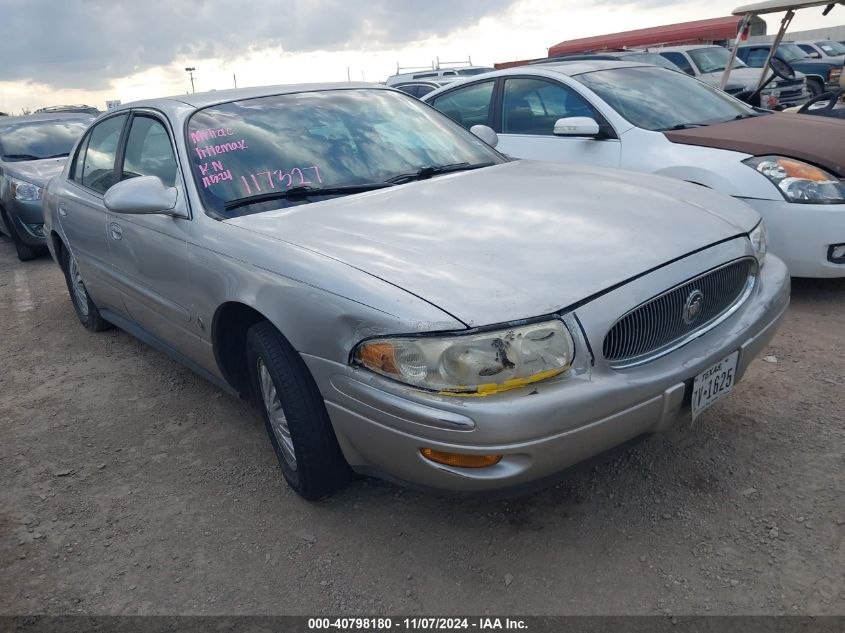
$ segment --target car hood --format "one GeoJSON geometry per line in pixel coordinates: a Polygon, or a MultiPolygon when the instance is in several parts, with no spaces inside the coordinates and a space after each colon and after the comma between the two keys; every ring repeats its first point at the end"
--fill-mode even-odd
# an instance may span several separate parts
{"type": "Polygon", "coordinates": [[[666,178],[617,170],[526,161],[515,161],[488,168],[454,174],[361,194],[226,220],[228,224],[317,252],[366,272],[422,298],[472,327],[550,314],[696,250],[751,230],[760,219],[756,212],[743,203],[701,187],[666,178]]]}
{"type": "MultiPolygon", "coordinates": [[[[759,80],[762,68],[742,67],[732,69],[729,79],[728,88],[735,87],[754,88],[759,80]]],[[[724,71],[720,70],[715,72],[707,73],[703,73],[700,78],[715,86],[720,84],[724,71]]],[[[778,78],[769,88],[776,88],[784,82],[778,78]]],[[[802,73],[795,72],[795,79],[801,80],[806,76],[802,73]]]]}
{"type": "Polygon", "coordinates": [[[781,155],[803,160],[825,168],[841,178],[845,176],[845,121],[834,118],[788,113],[774,113],[766,115],[697,128],[663,132],[670,142],[733,150],[753,155],[781,155]]]}
{"type": "Polygon", "coordinates": [[[67,159],[65,158],[53,158],[40,160],[9,162],[3,163],[3,173],[8,176],[22,179],[42,187],[45,186],[50,179],[61,172],[67,159]]]}

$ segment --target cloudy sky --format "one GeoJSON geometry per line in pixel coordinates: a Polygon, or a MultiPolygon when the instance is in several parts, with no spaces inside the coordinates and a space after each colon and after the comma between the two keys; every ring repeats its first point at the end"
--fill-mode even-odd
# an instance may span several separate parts
{"type": "MultiPolygon", "coordinates": [[[[193,66],[197,91],[232,87],[235,75],[239,86],[319,81],[345,81],[348,73],[353,80],[383,81],[397,66],[424,66],[435,60],[471,60],[477,65],[546,55],[546,49],[562,40],[689,20],[728,15],[741,1],[678,2],[663,0],[250,0],[0,0],[0,110],[12,113],[58,103],[87,103],[104,109],[105,99],[131,100],[182,93],[191,89],[185,66],[193,66]]],[[[845,23],[845,10],[839,7],[826,19],[818,8],[799,13],[791,30],[823,27],[845,23]]],[[[778,17],[769,20],[769,33],[776,31],[778,17]]]]}

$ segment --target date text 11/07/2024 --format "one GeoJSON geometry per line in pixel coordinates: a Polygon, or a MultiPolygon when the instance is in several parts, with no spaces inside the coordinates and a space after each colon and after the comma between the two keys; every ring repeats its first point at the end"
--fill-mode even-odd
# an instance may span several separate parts
{"type": "Polygon", "coordinates": [[[509,630],[524,630],[528,628],[525,620],[517,618],[483,617],[476,618],[456,617],[416,617],[396,619],[384,617],[362,618],[346,617],[342,618],[308,618],[308,630],[326,630],[379,631],[397,630],[401,631],[424,630],[467,630],[486,631],[509,630]]]}

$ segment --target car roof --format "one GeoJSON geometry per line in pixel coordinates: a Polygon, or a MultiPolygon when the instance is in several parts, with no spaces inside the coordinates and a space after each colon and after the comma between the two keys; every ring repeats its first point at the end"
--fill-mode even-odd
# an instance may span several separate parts
{"type": "Polygon", "coordinates": [[[92,114],[77,112],[72,113],[64,112],[52,112],[50,113],[44,113],[16,116],[5,116],[0,119],[0,125],[5,127],[32,122],[45,121],[70,120],[88,119],[93,121],[96,117],[92,114]]]}
{"type": "Polygon", "coordinates": [[[197,109],[240,100],[295,93],[331,90],[356,89],[377,89],[390,90],[392,87],[381,84],[356,82],[334,82],[332,83],[315,83],[265,86],[210,91],[150,99],[126,103],[108,111],[109,114],[129,109],[147,107],[158,107],[166,105],[185,104],[197,109]]]}
{"type": "MultiPolygon", "coordinates": [[[[539,72],[550,71],[564,75],[571,76],[602,70],[648,66],[652,65],[641,62],[632,62],[619,60],[599,59],[575,59],[571,60],[565,60],[527,66],[520,66],[496,72],[495,74],[517,74],[526,72],[526,68],[530,68],[530,72],[539,72]]],[[[473,76],[473,80],[494,75],[494,72],[473,76]]]]}
{"type": "Polygon", "coordinates": [[[664,51],[674,52],[675,51],[681,52],[706,48],[726,48],[722,46],[714,44],[692,44],[690,45],[683,45],[659,47],[650,47],[648,52],[654,52],[658,53],[664,51]]]}

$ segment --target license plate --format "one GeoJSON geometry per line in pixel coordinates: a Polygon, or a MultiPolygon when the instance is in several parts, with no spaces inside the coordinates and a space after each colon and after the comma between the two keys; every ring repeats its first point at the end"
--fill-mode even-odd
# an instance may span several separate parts
{"type": "Polygon", "coordinates": [[[695,377],[693,387],[691,404],[693,420],[705,410],[719,400],[725,397],[732,391],[735,380],[736,368],[739,352],[736,351],[695,377]]]}

